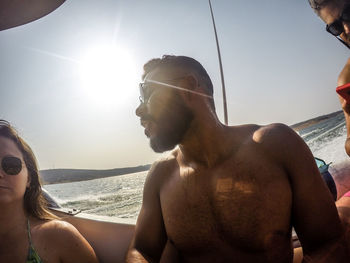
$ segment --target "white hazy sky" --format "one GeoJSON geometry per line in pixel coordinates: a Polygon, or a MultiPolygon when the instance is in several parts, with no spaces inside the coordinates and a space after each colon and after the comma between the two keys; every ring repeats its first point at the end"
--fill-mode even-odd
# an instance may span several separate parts
{"type": "MultiPolygon", "coordinates": [[[[160,157],[152,152],[134,111],[138,104],[138,84],[144,63],[150,59],[164,54],[187,55],[195,58],[206,68],[214,84],[216,105],[219,117],[223,120],[220,76],[214,36],[207,0],[127,0],[76,0],[68,1],[50,15],[32,23],[0,32],[0,117],[11,121],[36,152],[41,169],[56,168],[84,168],[105,169],[150,163],[160,157]]],[[[212,0],[221,48],[227,91],[229,121],[231,125],[250,123],[265,124],[275,122],[290,124],[339,110],[340,106],[335,91],[337,76],[348,57],[348,50],[325,31],[323,22],[313,13],[305,0],[212,0]]]]}

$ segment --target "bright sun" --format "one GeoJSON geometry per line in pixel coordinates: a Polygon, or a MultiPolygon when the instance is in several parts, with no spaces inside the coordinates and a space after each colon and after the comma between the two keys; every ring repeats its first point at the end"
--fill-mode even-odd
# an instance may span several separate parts
{"type": "Polygon", "coordinates": [[[137,83],[137,75],[134,60],[128,50],[124,48],[113,46],[100,46],[89,49],[81,61],[80,66],[80,73],[83,90],[90,100],[99,106],[107,107],[120,105],[130,101],[131,98],[137,88],[134,83],[137,83]]]}

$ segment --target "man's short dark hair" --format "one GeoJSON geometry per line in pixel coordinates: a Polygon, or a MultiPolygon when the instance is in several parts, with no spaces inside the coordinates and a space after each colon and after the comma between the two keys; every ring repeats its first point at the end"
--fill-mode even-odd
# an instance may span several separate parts
{"type": "Polygon", "coordinates": [[[148,73],[158,68],[163,68],[161,69],[169,70],[177,68],[182,70],[184,69],[197,74],[205,83],[207,88],[208,95],[213,96],[213,86],[210,78],[203,66],[196,60],[190,57],[185,56],[163,55],[162,58],[158,58],[152,59],[145,64],[143,68],[144,68],[144,72],[141,79],[144,79],[148,73]]]}
{"type": "Polygon", "coordinates": [[[339,4],[346,3],[350,3],[350,0],[308,0],[309,3],[312,9],[319,15],[321,9],[328,5],[328,4],[333,3],[339,4]]]}
{"type": "Polygon", "coordinates": [[[334,0],[308,0],[308,1],[310,5],[314,10],[315,12],[319,12],[319,10],[325,6],[330,2],[334,0]]]}

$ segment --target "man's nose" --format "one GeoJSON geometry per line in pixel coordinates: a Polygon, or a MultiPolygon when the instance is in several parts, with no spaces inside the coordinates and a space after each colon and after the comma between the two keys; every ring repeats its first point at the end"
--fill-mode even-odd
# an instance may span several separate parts
{"type": "Polygon", "coordinates": [[[145,111],[146,111],[146,107],[145,103],[142,103],[141,101],[140,105],[136,108],[135,114],[139,117],[142,117],[140,116],[144,115],[145,111]]]}
{"type": "Polygon", "coordinates": [[[343,21],[343,23],[344,31],[347,36],[347,38],[349,38],[350,32],[350,22],[343,21]]]}

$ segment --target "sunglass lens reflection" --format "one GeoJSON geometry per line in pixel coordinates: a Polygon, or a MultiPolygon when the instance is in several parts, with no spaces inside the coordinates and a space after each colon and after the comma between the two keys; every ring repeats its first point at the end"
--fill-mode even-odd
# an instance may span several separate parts
{"type": "Polygon", "coordinates": [[[339,36],[343,31],[343,26],[341,22],[337,21],[327,26],[327,31],[333,35],[335,36],[339,36]]]}
{"type": "Polygon", "coordinates": [[[326,26],[327,31],[333,35],[335,36],[339,36],[344,30],[343,21],[348,22],[350,22],[350,5],[346,7],[343,12],[340,19],[337,20],[331,24],[326,26]]]}
{"type": "Polygon", "coordinates": [[[9,175],[15,175],[19,174],[22,168],[22,163],[20,159],[16,157],[4,157],[2,160],[1,165],[4,172],[9,175]]]}

